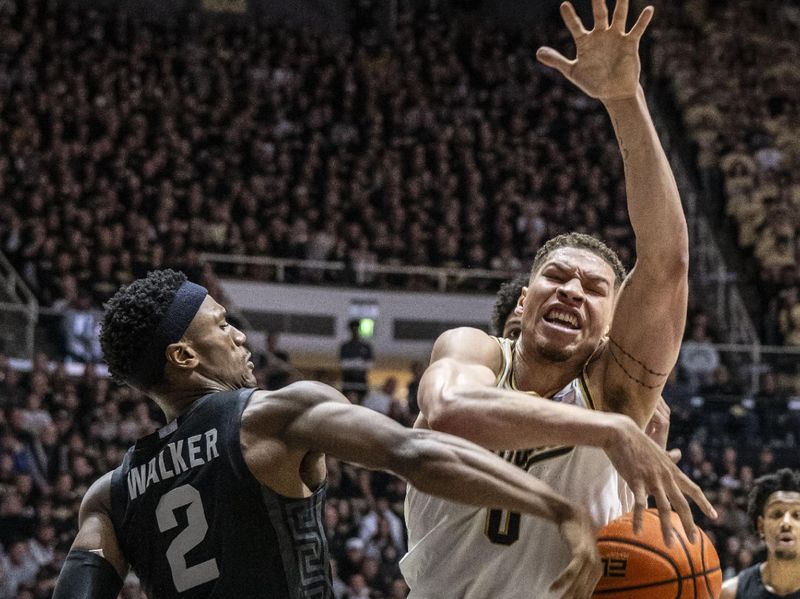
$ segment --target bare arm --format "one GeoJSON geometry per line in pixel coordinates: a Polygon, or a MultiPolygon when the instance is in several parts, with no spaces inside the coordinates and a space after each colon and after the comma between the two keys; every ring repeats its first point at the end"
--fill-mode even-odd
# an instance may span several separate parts
{"type": "Polygon", "coordinates": [[[128,564],[123,556],[116,537],[110,515],[111,511],[111,471],[93,483],[84,498],[79,511],[79,530],[71,549],[82,549],[101,553],[103,557],[111,563],[123,580],[128,573],[128,564]]]}
{"type": "Polygon", "coordinates": [[[637,262],[621,288],[610,333],[610,340],[601,361],[603,392],[611,409],[616,409],[631,416],[640,424],[646,423],[653,412],[668,375],[676,362],[685,325],[688,293],[688,235],[677,186],[647,110],[643,92],[640,86],[634,99],[612,101],[606,105],[615,127],[625,167],[629,215],[636,239],[637,262]]]}
{"type": "Polygon", "coordinates": [[[573,406],[538,399],[526,393],[496,387],[493,361],[499,361],[500,351],[498,344],[483,332],[475,329],[461,328],[445,332],[435,342],[430,365],[421,379],[418,394],[419,407],[430,428],[460,436],[490,449],[523,449],[552,445],[589,445],[603,447],[615,440],[624,419],[615,414],[589,411],[573,406]]]}
{"type": "Polygon", "coordinates": [[[685,319],[688,283],[688,234],[676,183],[647,109],[643,90],[639,84],[640,66],[638,44],[653,14],[652,7],[646,7],[630,32],[625,32],[629,0],[618,0],[610,24],[605,0],[592,0],[595,27],[587,32],[569,2],[562,3],[562,16],[576,43],[577,57],[572,61],[550,48],[541,48],[537,54],[540,61],[558,70],[585,92],[603,103],[611,118],[621,151],[625,170],[629,214],[636,239],[637,263],[620,290],[608,346],[591,371],[592,382],[601,387],[603,407],[630,415],[642,427],[652,415],[667,376],[677,358],[685,319]]]}
{"type": "Polygon", "coordinates": [[[300,382],[252,400],[248,426],[252,430],[259,427],[268,435],[276,435],[290,448],[304,451],[323,452],[370,469],[380,469],[392,472],[405,479],[423,492],[465,504],[495,507],[542,517],[559,525],[575,557],[564,574],[555,584],[559,591],[565,590],[564,597],[588,597],[599,577],[599,561],[588,514],[556,493],[547,485],[478,446],[457,437],[427,430],[406,428],[374,411],[350,404],[338,391],[320,383],[300,382]]]}
{"type": "Polygon", "coordinates": [[[680,471],[656,442],[646,436],[633,420],[620,414],[593,411],[535,398],[527,394],[495,387],[495,372],[499,367],[493,353],[500,351],[495,341],[480,331],[465,328],[451,330],[440,336],[434,347],[431,365],[422,377],[418,393],[420,408],[427,423],[433,429],[458,435],[493,449],[520,449],[555,444],[596,446],[603,449],[614,466],[636,495],[634,525],[639,528],[648,492],[656,497],[665,540],[671,537],[670,507],[680,514],[685,529],[693,537],[694,525],[685,494],[692,498],[707,515],[716,517],[712,507],[699,488],[680,471]]]}
{"type": "Polygon", "coordinates": [[[79,530],[70,551],[70,555],[77,554],[83,551],[92,553],[95,564],[75,567],[67,573],[67,568],[72,567],[68,559],[55,590],[54,598],[116,599],[118,590],[116,588],[125,578],[128,571],[128,564],[121,552],[110,517],[110,492],[111,472],[99,479],[92,485],[82,501],[79,513],[79,530]],[[100,575],[97,566],[101,559],[107,562],[104,566],[107,570],[109,564],[120,578],[113,583],[108,584],[108,578],[100,575]]]}

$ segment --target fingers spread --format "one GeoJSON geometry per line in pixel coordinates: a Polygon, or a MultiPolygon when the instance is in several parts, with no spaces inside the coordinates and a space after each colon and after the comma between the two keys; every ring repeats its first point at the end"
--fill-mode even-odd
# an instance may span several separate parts
{"type": "Polygon", "coordinates": [[[671,513],[670,502],[663,488],[659,486],[654,490],[654,494],[658,510],[664,542],[668,547],[672,545],[674,541],[672,524],[671,519],[671,513]]]}
{"type": "Polygon", "coordinates": [[[563,2],[560,7],[560,12],[563,20],[566,26],[572,35],[574,40],[588,33],[584,27],[573,6],[570,2],[563,2]]]}
{"type": "Polygon", "coordinates": [[[689,505],[677,485],[672,485],[672,489],[670,493],[670,498],[673,508],[678,514],[689,542],[694,544],[697,531],[689,505]]]}
{"type": "Polygon", "coordinates": [[[624,33],[628,14],[628,0],[617,0],[611,24],[611,27],[619,31],[624,33]]]}
{"type": "Polygon", "coordinates": [[[643,11],[629,33],[629,35],[638,41],[642,37],[652,18],[655,9],[651,6],[647,6],[643,11]]]}
{"type": "Polygon", "coordinates": [[[538,49],[536,56],[540,63],[556,69],[566,76],[570,70],[575,61],[571,61],[555,50],[548,47],[542,47],[538,49]]]}
{"type": "Polygon", "coordinates": [[[691,498],[706,515],[713,519],[717,519],[717,513],[710,502],[705,496],[700,488],[685,475],[681,472],[677,477],[676,482],[680,490],[691,498]]]}
{"type": "Polygon", "coordinates": [[[592,6],[594,18],[594,30],[604,30],[608,28],[608,11],[605,0],[592,0],[592,6]]]}
{"type": "Polygon", "coordinates": [[[642,484],[640,482],[633,491],[635,500],[633,515],[633,529],[635,534],[639,534],[641,532],[643,519],[643,513],[647,506],[647,494],[642,484]]]}

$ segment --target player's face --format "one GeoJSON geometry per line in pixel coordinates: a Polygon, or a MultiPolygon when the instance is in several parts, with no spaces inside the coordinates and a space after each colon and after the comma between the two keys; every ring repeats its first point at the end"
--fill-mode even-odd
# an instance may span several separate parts
{"type": "Polygon", "coordinates": [[[204,300],[186,332],[185,338],[198,359],[197,372],[227,388],[234,389],[257,386],[257,382],[253,373],[253,364],[250,360],[250,352],[246,346],[246,336],[226,321],[226,310],[209,295],[204,300]]]}
{"type": "Polygon", "coordinates": [[[615,294],[615,277],[612,267],[602,258],[590,251],[565,246],[552,252],[535,275],[521,297],[522,315],[522,337],[525,351],[530,351],[529,346],[539,355],[549,360],[559,362],[575,359],[584,362],[590,357],[610,327],[615,294]]]}
{"type": "Polygon", "coordinates": [[[778,491],[769,496],[764,509],[763,515],[759,520],[759,529],[765,541],[769,555],[781,560],[794,560],[800,556],[800,492],[778,491]]]}

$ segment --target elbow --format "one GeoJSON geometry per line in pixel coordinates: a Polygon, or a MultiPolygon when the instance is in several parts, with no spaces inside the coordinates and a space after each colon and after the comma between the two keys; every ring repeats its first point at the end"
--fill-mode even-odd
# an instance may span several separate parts
{"type": "Polygon", "coordinates": [[[684,278],[688,277],[690,258],[688,244],[677,242],[675,251],[671,252],[669,256],[665,256],[662,260],[662,271],[666,277],[673,280],[677,278],[684,278]]]}
{"type": "Polygon", "coordinates": [[[431,430],[463,437],[465,437],[468,430],[466,426],[467,420],[464,407],[457,397],[451,392],[445,391],[439,399],[431,408],[426,415],[428,425],[431,430]]]}
{"type": "Polygon", "coordinates": [[[655,247],[637,247],[638,258],[637,263],[648,264],[646,269],[650,276],[658,280],[671,281],[686,278],[689,272],[690,258],[688,240],[685,231],[671,239],[668,247],[661,246],[655,247]]]}

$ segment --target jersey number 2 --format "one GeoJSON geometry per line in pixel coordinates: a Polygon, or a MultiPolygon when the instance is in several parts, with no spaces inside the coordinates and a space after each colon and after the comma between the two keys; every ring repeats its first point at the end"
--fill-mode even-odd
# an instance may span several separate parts
{"type": "Polygon", "coordinates": [[[174,584],[178,592],[182,592],[220,577],[217,562],[213,558],[192,566],[187,566],[185,555],[204,540],[208,530],[208,525],[199,491],[191,485],[186,484],[173,489],[161,497],[156,510],[156,514],[159,530],[163,533],[175,528],[178,524],[175,515],[175,510],[187,506],[187,527],[177,535],[167,549],[166,557],[170,567],[174,584]]]}
{"type": "Polygon", "coordinates": [[[506,545],[511,545],[519,539],[521,518],[519,513],[496,509],[487,510],[485,533],[491,542],[495,544],[506,545]]]}

